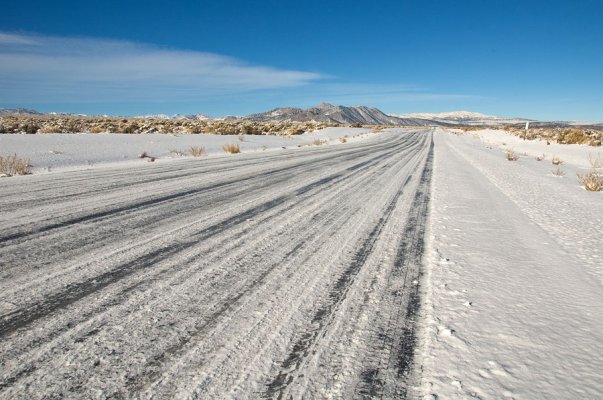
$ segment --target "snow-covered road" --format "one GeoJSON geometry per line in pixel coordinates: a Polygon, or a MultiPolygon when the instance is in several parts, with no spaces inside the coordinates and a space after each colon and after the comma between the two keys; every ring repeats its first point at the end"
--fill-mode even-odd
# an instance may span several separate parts
{"type": "Polygon", "coordinates": [[[119,397],[191,398],[347,398],[403,396],[411,383],[408,374],[414,348],[419,270],[428,204],[433,148],[431,131],[394,130],[358,143],[202,159],[175,160],[169,163],[64,172],[0,180],[0,398],[96,398],[119,397]]]}

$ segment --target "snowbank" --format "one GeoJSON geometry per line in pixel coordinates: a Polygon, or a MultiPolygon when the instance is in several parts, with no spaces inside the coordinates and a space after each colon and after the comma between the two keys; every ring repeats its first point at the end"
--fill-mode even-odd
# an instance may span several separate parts
{"type": "Polygon", "coordinates": [[[423,376],[419,391],[424,398],[480,398],[523,399],[552,398],[559,399],[598,398],[603,392],[601,345],[603,341],[603,252],[601,244],[603,221],[603,193],[590,193],[579,187],[574,174],[581,169],[580,159],[591,150],[580,146],[554,146],[556,155],[579,166],[562,165],[568,174],[561,179],[550,174],[551,163],[525,156],[514,162],[506,161],[502,150],[491,146],[503,140],[519,151],[543,152],[536,142],[521,142],[508,135],[501,137],[496,131],[480,132],[478,136],[470,134],[456,136],[440,131],[436,138],[436,144],[427,273],[424,284],[425,296],[425,322],[420,349],[423,376]]]}

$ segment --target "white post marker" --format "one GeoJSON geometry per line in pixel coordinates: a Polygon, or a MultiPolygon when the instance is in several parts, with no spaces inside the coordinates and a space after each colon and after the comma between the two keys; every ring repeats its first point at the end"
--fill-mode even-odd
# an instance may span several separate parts
{"type": "Polygon", "coordinates": [[[525,127],[524,141],[525,140],[526,140],[528,135],[529,125],[529,123],[531,122],[527,121],[525,127]]]}

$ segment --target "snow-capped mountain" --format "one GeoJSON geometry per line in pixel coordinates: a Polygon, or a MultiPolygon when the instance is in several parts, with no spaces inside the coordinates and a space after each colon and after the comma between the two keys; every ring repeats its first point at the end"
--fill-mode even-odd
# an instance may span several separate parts
{"type": "Polygon", "coordinates": [[[503,118],[495,116],[487,115],[481,113],[465,111],[453,111],[455,112],[431,113],[419,113],[391,115],[400,118],[416,118],[451,124],[474,125],[484,125],[491,124],[495,125],[502,124],[514,124],[529,121],[528,119],[518,118],[503,118]]]}

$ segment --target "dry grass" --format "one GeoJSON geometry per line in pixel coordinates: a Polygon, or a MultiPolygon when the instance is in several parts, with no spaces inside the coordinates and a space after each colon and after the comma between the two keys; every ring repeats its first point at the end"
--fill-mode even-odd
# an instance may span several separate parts
{"type": "Polygon", "coordinates": [[[593,171],[583,174],[577,174],[577,178],[581,186],[585,188],[587,191],[591,191],[596,192],[603,190],[603,174],[597,171],[593,171]]]}
{"type": "Polygon", "coordinates": [[[593,169],[599,169],[603,168],[603,157],[601,157],[601,154],[597,154],[596,158],[594,155],[590,154],[589,153],[588,160],[590,164],[593,169]]]}
{"type": "Polygon", "coordinates": [[[235,154],[240,153],[240,148],[238,144],[234,143],[235,144],[225,144],[223,147],[224,152],[228,153],[229,154],[235,154]]]}
{"type": "Polygon", "coordinates": [[[588,191],[597,192],[603,190],[603,171],[600,170],[603,168],[603,157],[602,159],[599,153],[596,157],[592,155],[588,155],[588,160],[592,168],[590,172],[583,174],[577,174],[577,178],[581,186],[585,188],[588,191]]]}
{"type": "Polygon", "coordinates": [[[315,139],[312,143],[314,145],[318,146],[322,145],[327,144],[327,140],[317,139],[319,138],[315,139]]]}
{"type": "Polygon", "coordinates": [[[31,166],[28,159],[18,158],[15,153],[6,157],[0,156],[0,175],[10,176],[19,175],[24,175],[31,174],[31,166]]]}
{"type": "Polygon", "coordinates": [[[170,153],[176,156],[177,156],[181,157],[186,155],[186,153],[185,152],[180,150],[179,150],[174,149],[170,150],[170,153]]]}
{"type": "Polygon", "coordinates": [[[563,162],[559,157],[555,156],[553,156],[552,160],[551,158],[551,163],[554,165],[559,165],[563,164],[563,162]]]}
{"type": "Polygon", "coordinates": [[[551,171],[552,176],[561,177],[565,176],[565,172],[561,170],[559,166],[556,169],[551,171]]]}
{"type": "Polygon", "coordinates": [[[193,146],[192,145],[189,149],[189,153],[194,157],[198,157],[206,155],[206,151],[205,147],[193,146]]]}
{"type": "Polygon", "coordinates": [[[346,143],[347,141],[347,137],[345,136],[343,136],[339,138],[339,141],[342,143],[346,143]]]}
{"type": "Polygon", "coordinates": [[[508,161],[516,161],[520,158],[519,157],[513,150],[507,150],[506,153],[506,157],[508,161]]]}
{"type": "Polygon", "coordinates": [[[543,154],[541,155],[536,157],[536,161],[543,161],[545,158],[545,154],[543,154]]]}

